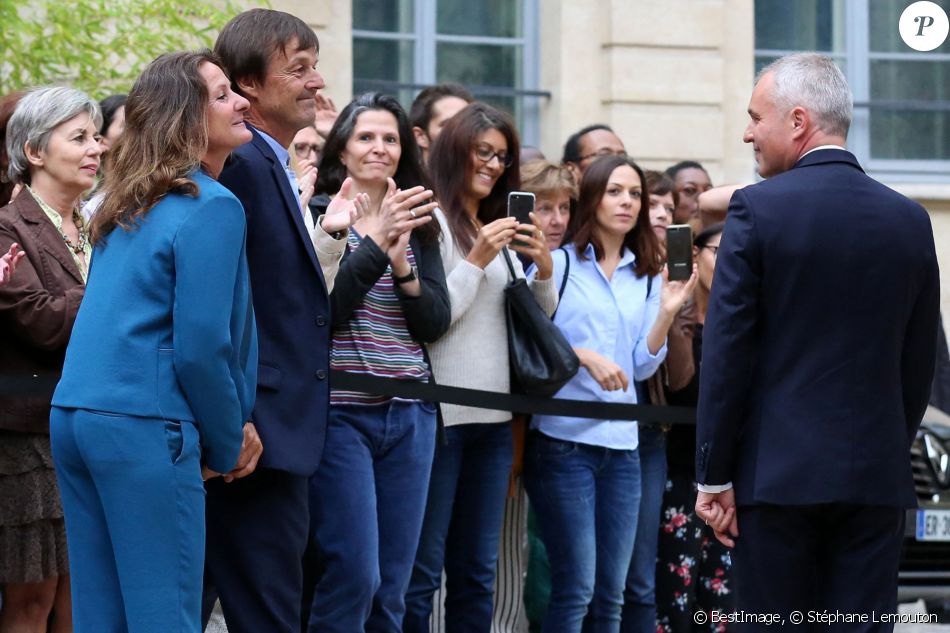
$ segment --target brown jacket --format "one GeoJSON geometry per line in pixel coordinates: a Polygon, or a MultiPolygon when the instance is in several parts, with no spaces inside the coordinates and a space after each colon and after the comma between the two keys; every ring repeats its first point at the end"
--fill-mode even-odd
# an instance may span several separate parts
{"type": "Polygon", "coordinates": [[[663,363],[648,383],[650,402],[655,405],[668,405],[666,393],[678,391],[686,387],[694,377],[696,369],[693,353],[693,341],[695,326],[698,319],[698,309],[692,296],[678,312],[668,333],[667,356],[663,363]]]}
{"type": "MultiPolygon", "coordinates": [[[[68,340],[85,288],[81,275],[61,235],[29,192],[25,188],[12,203],[0,209],[0,252],[6,252],[15,241],[26,254],[9,283],[0,286],[0,376],[26,376],[61,372],[68,340]]],[[[45,397],[0,397],[0,429],[24,432],[49,433],[50,395],[45,397]]]]}

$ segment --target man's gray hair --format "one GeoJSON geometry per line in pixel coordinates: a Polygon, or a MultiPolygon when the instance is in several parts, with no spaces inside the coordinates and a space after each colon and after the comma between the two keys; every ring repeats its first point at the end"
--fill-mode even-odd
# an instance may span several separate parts
{"type": "Polygon", "coordinates": [[[826,133],[846,137],[851,123],[853,112],[853,97],[844,75],[830,58],[816,53],[797,53],[782,57],[762,69],[756,79],[757,83],[766,73],[773,73],[774,84],[771,96],[777,108],[786,113],[796,106],[801,106],[811,114],[819,128],[826,133]]]}
{"type": "Polygon", "coordinates": [[[66,87],[45,87],[30,91],[18,103],[7,125],[6,149],[9,159],[8,176],[12,183],[30,183],[29,163],[25,147],[27,143],[33,151],[42,151],[47,149],[52,130],[61,124],[83,113],[87,113],[93,120],[97,128],[101,125],[102,117],[98,103],[81,91],[66,87]]]}

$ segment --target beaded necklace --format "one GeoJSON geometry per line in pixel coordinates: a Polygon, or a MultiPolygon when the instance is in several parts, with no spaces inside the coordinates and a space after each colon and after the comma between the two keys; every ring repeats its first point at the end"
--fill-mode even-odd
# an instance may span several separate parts
{"type": "Polygon", "coordinates": [[[89,235],[84,222],[77,210],[73,211],[73,218],[79,234],[79,240],[76,245],[72,242],[62,229],[59,230],[67,247],[76,255],[83,254],[88,243],[89,235]]]}

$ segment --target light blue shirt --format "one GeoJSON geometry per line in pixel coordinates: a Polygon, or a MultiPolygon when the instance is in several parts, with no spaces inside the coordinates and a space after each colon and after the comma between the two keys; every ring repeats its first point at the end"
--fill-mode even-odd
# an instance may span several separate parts
{"type": "Polygon", "coordinates": [[[268,145],[274,152],[279,162],[283,167],[291,187],[294,197],[299,199],[299,185],[296,178],[296,175],[289,164],[290,155],[287,149],[280,145],[280,143],[265,132],[257,128],[253,128],[258,132],[268,145]]]}
{"type": "MultiPolygon", "coordinates": [[[[631,404],[638,403],[633,380],[644,380],[653,375],[666,356],[666,342],[655,356],[648,351],[647,337],[656,320],[659,309],[662,278],[655,275],[648,291],[648,276],[637,277],[635,273],[636,256],[626,248],[611,280],[607,277],[596,260],[593,245],[588,245],[585,251],[586,260],[579,260],[572,244],[564,247],[570,260],[569,274],[554,320],[573,347],[589,349],[612,360],[620,366],[630,381],[627,391],[604,391],[584,367],[554,396],[558,398],[631,404]]],[[[531,426],[554,438],[615,449],[635,449],[638,445],[637,423],[626,420],[609,420],[543,415],[534,415],[531,426]]],[[[560,287],[565,267],[564,251],[553,251],[554,269],[553,277],[560,287]]],[[[533,265],[528,274],[532,276],[536,270],[533,265]]]]}

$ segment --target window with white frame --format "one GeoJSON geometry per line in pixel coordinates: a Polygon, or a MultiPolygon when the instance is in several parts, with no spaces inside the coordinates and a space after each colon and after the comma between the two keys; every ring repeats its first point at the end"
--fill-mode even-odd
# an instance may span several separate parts
{"type": "Polygon", "coordinates": [[[478,98],[507,111],[515,117],[524,143],[536,145],[539,139],[538,120],[539,99],[545,95],[538,90],[538,0],[353,0],[354,95],[373,89],[395,94],[406,108],[422,87],[440,82],[455,82],[465,85],[478,98]]]}
{"type": "MultiPolygon", "coordinates": [[[[855,112],[848,142],[849,147],[870,172],[888,181],[950,183],[950,39],[932,52],[918,52],[905,45],[898,30],[899,17],[910,0],[755,0],[755,62],[757,71],[779,56],[795,51],[810,50],[826,53],[836,61],[846,76],[854,94],[855,112]]],[[[950,0],[932,0],[949,13],[950,0]]]]}

